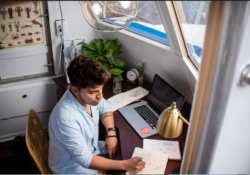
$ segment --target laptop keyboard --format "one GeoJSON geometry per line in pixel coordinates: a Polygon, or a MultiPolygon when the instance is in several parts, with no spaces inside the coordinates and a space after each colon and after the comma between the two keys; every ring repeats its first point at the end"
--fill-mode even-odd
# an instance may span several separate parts
{"type": "Polygon", "coordinates": [[[158,117],[145,105],[141,105],[143,106],[139,106],[134,108],[145,121],[149,124],[152,129],[156,128],[156,123],[157,125],[158,117]]]}

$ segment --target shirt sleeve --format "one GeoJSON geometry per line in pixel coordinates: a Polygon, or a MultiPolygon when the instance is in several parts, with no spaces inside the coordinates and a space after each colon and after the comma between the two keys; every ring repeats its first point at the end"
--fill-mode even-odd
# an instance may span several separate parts
{"type": "Polygon", "coordinates": [[[83,134],[79,125],[76,120],[65,120],[61,119],[61,120],[57,122],[57,128],[53,128],[53,130],[56,130],[55,134],[59,141],[71,154],[74,158],[75,162],[79,164],[85,168],[89,167],[92,160],[93,156],[92,152],[89,149],[83,134]]]}
{"type": "Polygon", "coordinates": [[[113,111],[110,105],[107,101],[106,99],[102,98],[102,99],[99,105],[98,104],[99,109],[99,113],[100,115],[107,112],[113,112],[113,111]]]}

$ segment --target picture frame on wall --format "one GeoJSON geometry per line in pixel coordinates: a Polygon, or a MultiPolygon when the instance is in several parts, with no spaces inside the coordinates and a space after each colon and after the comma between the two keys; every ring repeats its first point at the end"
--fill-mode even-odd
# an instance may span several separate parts
{"type": "Polygon", "coordinates": [[[43,5],[42,1],[1,1],[0,4],[0,49],[2,50],[26,47],[40,45],[46,45],[46,41],[44,21],[44,17],[39,16],[43,14],[43,5]]]}

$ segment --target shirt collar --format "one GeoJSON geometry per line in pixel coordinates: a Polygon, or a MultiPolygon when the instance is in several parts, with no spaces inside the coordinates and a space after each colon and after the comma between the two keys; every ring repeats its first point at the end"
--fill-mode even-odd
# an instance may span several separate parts
{"type": "Polygon", "coordinates": [[[70,89],[71,84],[69,84],[67,90],[67,95],[69,99],[71,102],[72,103],[74,104],[84,111],[87,112],[86,108],[79,102],[71,92],[70,89]]]}

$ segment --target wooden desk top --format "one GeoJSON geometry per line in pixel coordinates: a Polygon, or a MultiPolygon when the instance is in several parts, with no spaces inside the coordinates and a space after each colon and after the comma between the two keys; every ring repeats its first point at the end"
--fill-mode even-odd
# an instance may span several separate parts
{"type": "MultiPolygon", "coordinates": [[[[133,153],[135,147],[139,147],[142,148],[143,140],[139,136],[127,122],[123,117],[118,111],[113,112],[114,116],[115,125],[118,129],[119,131],[120,143],[122,158],[123,160],[130,159],[133,153]]],[[[183,124],[183,130],[182,134],[178,138],[172,139],[167,139],[163,137],[158,134],[150,137],[148,139],[170,140],[175,141],[179,141],[181,149],[182,155],[183,157],[183,152],[185,144],[187,131],[187,125],[183,124]]],[[[180,168],[181,166],[181,160],[177,161],[178,160],[168,160],[167,166],[165,172],[165,174],[170,174],[171,171],[176,168],[180,168]]],[[[112,91],[112,87],[113,83],[111,79],[104,87],[103,90],[103,95],[105,99],[107,99],[114,95],[115,95],[112,91]]],[[[184,104],[181,111],[182,115],[188,120],[190,115],[191,105],[184,103],[184,104]]],[[[53,79],[56,83],[64,89],[66,90],[68,85],[65,77],[59,77],[61,78],[57,78],[53,79]]],[[[122,92],[125,92],[138,86],[137,84],[134,84],[124,81],[122,83],[122,92]]],[[[143,87],[148,90],[150,89],[151,85],[151,84],[144,81],[143,87]]]]}

